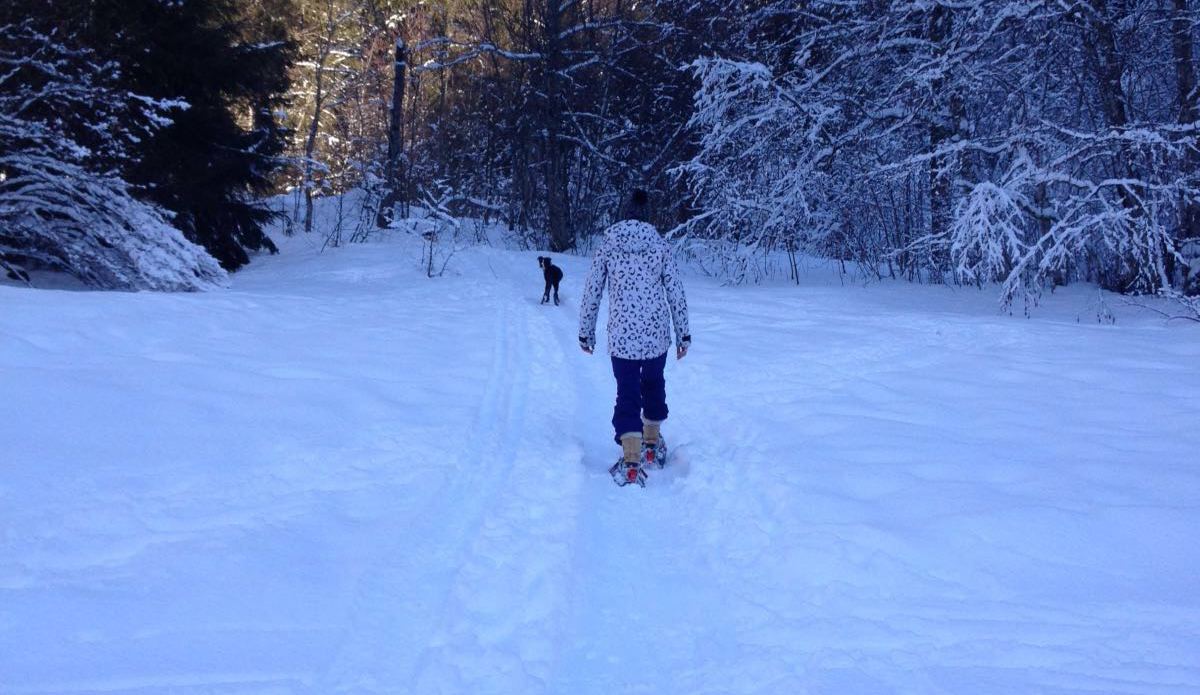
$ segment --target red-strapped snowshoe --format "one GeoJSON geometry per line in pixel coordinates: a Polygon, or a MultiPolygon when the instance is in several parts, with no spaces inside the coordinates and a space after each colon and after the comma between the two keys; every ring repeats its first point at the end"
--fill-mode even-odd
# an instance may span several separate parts
{"type": "Polygon", "coordinates": [[[641,487],[645,487],[647,475],[643,467],[640,463],[626,463],[622,457],[608,470],[615,483],[619,486],[625,486],[631,484],[636,484],[641,487]]]}
{"type": "Polygon", "coordinates": [[[657,442],[653,444],[643,443],[641,451],[641,459],[643,466],[658,469],[664,468],[668,459],[668,452],[665,440],[660,436],[657,442]]]}

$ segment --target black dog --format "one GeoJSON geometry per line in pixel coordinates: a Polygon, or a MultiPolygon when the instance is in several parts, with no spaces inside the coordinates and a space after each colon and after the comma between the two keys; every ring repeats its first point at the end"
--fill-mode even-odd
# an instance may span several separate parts
{"type": "Polygon", "coordinates": [[[553,298],[555,306],[559,304],[559,284],[563,277],[563,270],[553,264],[550,257],[544,257],[538,256],[539,267],[543,269],[545,284],[544,294],[541,303],[544,304],[548,302],[550,297],[551,288],[553,288],[553,298]]]}

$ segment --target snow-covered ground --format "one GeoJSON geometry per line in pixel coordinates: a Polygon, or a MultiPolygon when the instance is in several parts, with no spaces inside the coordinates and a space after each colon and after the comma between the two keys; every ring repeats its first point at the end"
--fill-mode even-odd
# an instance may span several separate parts
{"type": "Polygon", "coordinates": [[[587,261],[562,257],[564,307],[541,306],[536,254],[477,248],[456,254],[445,278],[424,278],[414,242],[361,245],[317,253],[302,239],[234,276],[231,290],[189,295],[0,290],[0,693],[553,693],[1103,694],[1200,693],[1200,331],[1125,312],[1114,326],[1096,324],[1084,289],[1055,294],[1032,320],[996,315],[994,294],[905,285],[726,288],[695,276],[688,281],[695,344],[691,356],[667,367],[674,465],[642,489],[614,487],[605,471],[618,454],[608,424],[614,389],[606,356],[587,357],[576,348],[576,303],[587,261]]]}

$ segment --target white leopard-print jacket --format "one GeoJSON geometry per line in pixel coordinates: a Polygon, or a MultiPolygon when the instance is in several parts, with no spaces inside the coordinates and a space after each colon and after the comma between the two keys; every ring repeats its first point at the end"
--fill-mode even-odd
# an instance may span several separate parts
{"type": "Polygon", "coordinates": [[[602,244],[595,254],[585,284],[580,307],[580,343],[594,350],[596,326],[602,295],[607,284],[609,294],[608,347],[612,356],[627,359],[651,359],[664,354],[671,345],[671,322],[674,326],[677,347],[689,345],[691,341],[685,293],[669,247],[651,224],[635,220],[625,220],[608,227],[602,244]]]}

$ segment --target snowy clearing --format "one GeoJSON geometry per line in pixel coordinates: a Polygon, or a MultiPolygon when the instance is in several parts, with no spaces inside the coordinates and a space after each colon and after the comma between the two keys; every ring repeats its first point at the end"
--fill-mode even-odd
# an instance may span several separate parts
{"type": "Polygon", "coordinates": [[[46,693],[832,693],[1194,693],[1200,691],[1200,467],[1200,329],[1130,315],[1107,327],[1084,314],[1086,290],[1059,293],[1031,320],[995,315],[994,294],[913,286],[729,288],[689,277],[694,351],[667,371],[673,468],[651,476],[647,489],[616,488],[605,471],[618,454],[609,426],[614,387],[606,355],[584,356],[576,346],[576,304],[587,260],[562,257],[564,307],[542,306],[537,255],[477,247],[453,257],[448,277],[424,279],[415,245],[402,241],[315,252],[296,239],[281,257],[259,259],[224,291],[186,295],[0,290],[0,693],[46,693]]]}

